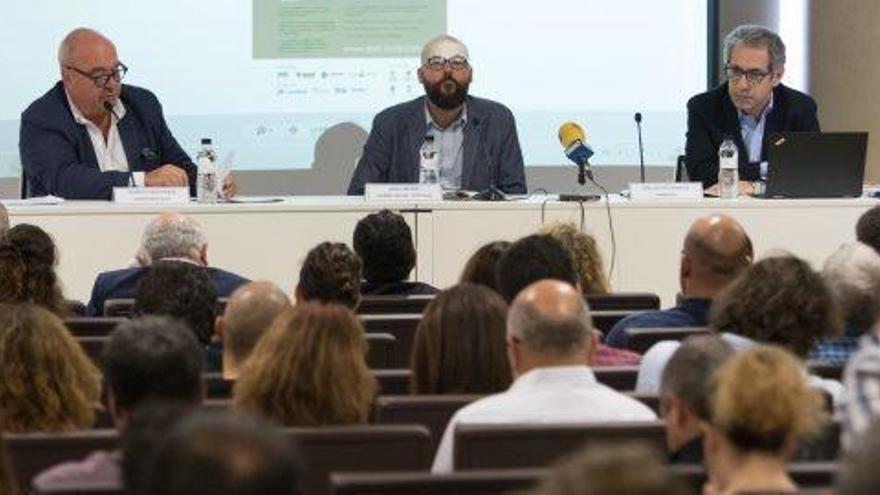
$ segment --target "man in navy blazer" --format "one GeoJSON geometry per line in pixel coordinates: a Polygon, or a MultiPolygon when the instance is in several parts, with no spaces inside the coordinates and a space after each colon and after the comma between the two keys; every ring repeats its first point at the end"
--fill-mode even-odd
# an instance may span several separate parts
{"type": "Polygon", "coordinates": [[[228,297],[239,287],[250,281],[236,274],[217,268],[208,266],[207,253],[207,241],[199,225],[191,218],[175,213],[163,213],[148,224],[144,232],[137,260],[138,266],[105,272],[97,276],[85,314],[91,316],[103,316],[105,302],[109,299],[135,297],[138,284],[147,272],[152,263],[160,260],[190,263],[205,267],[215,287],[218,297],[228,297]]]}
{"type": "Polygon", "coordinates": [[[816,104],[811,97],[781,84],[785,61],[785,46],[777,34],[761,26],[746,25],[735,28],[724,40],[726,82],[707,92],[694,96],[688,103],[688,125],[686,145],[686,163],[689,179],[701,182],[707,189],[716,184],[719,169],[718,150],[725,137],[731,137],[738,146],[740,187],[741,192],[750,193],[754,191],[754,182],[765,180],[767,165],[767,141],[772,133],[784,131],[820,131],[816,104]]]}
{"type": "Polygon", "coordinates": [[[348,195],[362,195],[367,182],[396,183],[419,183],[420,149],[429,135],[440,149],[440,183],[446,189],[460,189],[480,191],[493,187],[507,193],[526,194],[526,183],[522,156],[513,115],[510,110],[500,103],[467,95],[472,73],[467,49],[462,42],[450,36],[442,35],[429,41],[423,48],[418,76],[426,91],[426,96],[385,109],[376,116],[348,189],[348,195]]]}

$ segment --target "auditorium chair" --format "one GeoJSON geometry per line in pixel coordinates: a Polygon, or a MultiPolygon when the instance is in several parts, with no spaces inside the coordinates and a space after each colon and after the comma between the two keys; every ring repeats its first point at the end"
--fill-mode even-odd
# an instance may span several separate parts
{"type": "Polygon", "coordinates": [[[644,404],[650,408],[659,416],[661,415],[660,401],[660,397],[655,394],[644,393],[626,392],[626,395],[644,404]]]}
{"type": "Polygon", "coordinates": [[[70,317],[64,319],[64,323],[72,335],[79,337],[100,337],[107,336],[120,323],[127,320],[125,318],[107,317],[70,317]]]}
{"type": "Polygon", "coordinates": [[[819,361],[808,361],[807,366],[811,374],[827,379],[834,379],[832,380],[842,381],[845,365],[835,364],[819,361]]]}
{"type": "Polygon", "coordinates": [[[397,367],[397,363],[401,360],[398,354],[399,352],[397,339],[393,335],[386,333],[366,333],[365,337],[367,345],[367,353],[366,358],[367,364],[370,369],[392,369],[397,367]]]}
{"type": "Polygon", "coordinates": [[[594,327],[604,333],[609,332],[617,322],[628,316],[644,312],[641,310],[610,310],[606,311],[591,311],[591,315],[594,327]]]}
{"type": "Polygon", "coordinates": [[[85,353],[96,365],[100,365],[100,358],[104,347],[109,340],[109,336],[77,336],[76,339],[85,353]]]}
{"type": "Polygon", "coordinates": [[[599,382],[619,391],[631,391],[635,389],[638,374],[639,366],[635,365],[631,366],[620,366],[596,367],[591,369],[599,382]]]}
{"type": "MultiPolygon", "coordinates": [[[[376,379],[379,387],[378,393],[383,394],[406,394],[409,390],[409,383],[411,372],[409,369],[379,369],[370,371],[376,379]]],[[[209,399],[222,399],[231,397],[234,382],[230,381],[224,379],[221,372],[207,372],[202,374],[202,378],[205,385],[206,397],[209,399]]]]}
{"type": "Polygon", "coordinates": [[[61,462],[82,459],[95,450],[112,450],[118,446],[118,435],[115,429],[94,429],[63,433],[4,433],[4,438],[10,457],[13,469],[21,488],[30,487],[33,477],[44,470],[61,462]]]}
{"type": "Polygon", "coordinates": [[[344,473],[331,475],[334,495],[458,495],[464,494],[473,495],[502,495],[508,493],[520,493],[534,487],[540,479],[549,472],[545,469],[513,469],[509,470],[477,470],[457,472],[445,474],[433,474],[421,472],[344,473]]]}
{"type": "MultiPolygon", "coordinates": [[[[111,299],[107,299],[104,304],[104,311],[103,315],[107,317],[116,317],[131,318],[133,313],[134,303],[135,302],[134,298],[115,298],[111,299]]],[[[216,314],[220,315],[224,312],[228,298],[224,297],[220,297],[217,301],[216,310],[216,314]]]]}
{"type": "Polygon", "coordinates": [[[711,333],[711,330],[706,327],[674,327],[670,328],[627,328],[623,330],[626,337],[626,348],[638,353],[643,354],[657,342],[670,340],[681,341],[693,335],[706,335],[711,333]]]}
{"type": "Polygon", "coordinates": [[[122,486],[102,488],[92,487],[81,487],[74,483],[67,486],[61,486],[44,490],[33,489],[32,493],[35,495],[124,495],[126,492],[122,486]]]}
{"type": "Polygon", "coordinates": [[[86,312],[86,308],[85,304],[80,301],[76,300],[64,299],[62,302],[62,307],[69,312],[72,316],[84,316],[86,312]]]}
{"type": "Polygon", "coordinates": [[[395,367],[400,368],[405,368],[409,367],[410,357],[414,342],[416,328],[421,318],[421,314],[396,314],[392,315],[384,314],[382,315],[362,315],[360,319],[367,333],[387,333],[393,335],[396,339],[398,352],[395,367]]]}
{"type": "MultiPolygon", "coordinates": [[[[829,488],[834,486],[836,477],[839,471],[839,465],[835,462],[793,462],[788,465],[789,474],[800,489],[798,493],[805,494],[804,489],[829,488]]],[[[707,479],[705,468],[699,464],[683,464],[681,465],[670,465],[669,469],[677,476],[683,480],[688,488],[688,493],[699,494],[703,493],[703,486],[707,479]]]]}
{"type": "Polygon", "coordinates": [[[359,303],[356,312],[361,315],[388,314],[422,314],[427,305],[434,299],[434,295],[363,295],[359,303]]]}
{"type": "Polygon", "coordinates": [[[483,396],[470,394],[444,394],[442,395],[378,395],[374,403],[373,412],[373,422],[379,424],[417,424],[425,426],[431,433],[431,450],[435,452],[450,419],[457,410],[483,396]]]}
{"type": "Polygon", "coordinates": [[[586,294],[585,298],[591,311],[637,311],[656,310],[660,308],[660,299],[658,295],[653,293],[635,293],[586,294]]]}

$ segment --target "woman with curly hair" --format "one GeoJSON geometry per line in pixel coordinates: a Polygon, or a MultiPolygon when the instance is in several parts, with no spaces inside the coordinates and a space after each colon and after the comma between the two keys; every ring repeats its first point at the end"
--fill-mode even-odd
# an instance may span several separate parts
{"type": "Polygon", "coordinates": [[[61,320],[45,309],[33,304],[0,304],[0,415],[0,429],[13,432],[56,432],[87,428],[93,424],[101,388],[101,381],[99,372],[64,326],[61,320]]]}
{"type": "Polygon", "coordinates": [[[294,291],[294,299],[299,302],[311,301],[325,303],[335,303],[344,305],[353,310],[358,306],[361,295],[362,261],[358,255],[343,243],[322,242],[308,252],[300,271],[299,281],[294,291]]]}
{"type": "Polygon", "coordinates": [[[569,254],[571,258],[580,281],[582,292],[586,294],[604,294],[610,292],[610,286],[604,271],[603,262],[595,240],[591,235],[581,231],[571,222],[553,222],[542,227],[537,233],[544,235],[548,235],[558,241],[569,254]]]}
{"type": "Polygon", "coordinates": [[[495,272],[498,261],[511,245],[509,241],[493,241],[482,246],[469,258],[461,274],[459,282],[481,285],[489,288],[498,292],[495,272]]]}
{"type": "Polygon", "coordinates": [[[236,407],[259,413],[286,426],[316,426],[366,423],[369,409],[377,390],[377,385],[365,361],[366,344],[363,327],[350,309],[337,304],[304,303],[296,306],[279,315],[266,335],[262,337],[243,368],[235,385],[233,394],[236,407]]]}
{"type": "Polygon", "coordinates": [[[27,224],[20,224],[8,230],[0,240],[0,302],[31,302],[42,306],[60,316],[67,316],[68,310],[65,306],[62,293],[55,270],[57,263],[57,249],[50,235],[39,227],[27,224]]]}

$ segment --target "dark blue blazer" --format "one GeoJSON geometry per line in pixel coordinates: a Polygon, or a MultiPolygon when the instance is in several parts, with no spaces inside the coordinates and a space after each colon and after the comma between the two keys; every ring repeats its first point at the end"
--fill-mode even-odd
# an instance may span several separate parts
{"type": "MultiPolygon", "coordinates": [[[[19,147],[24,176],[29,186],[29,196],[53,195],[70,199],[111,199],[113,186],[128,186],[132,177],[129,172],[113,171],[101,172],[98,166],[96,155],[85,126],[76,123],[70,110],[62,82],[58,82],[52,89],[35,101],[21,115],[19,147]]],[[[126,114],[118,123],[118,128],[125,151],[130,171],[150,171],[164,164],[172,163],[186,170],[192,194],[195,186],[196,167],[174,138],[166,124],[160,103],[154,94],[147,90],[123,84],[120,98],[126,109],[126,114]]]]}
{"type": "MultiPolygon", "coordinates": [[[[105,303],[107,299],[124,298],[135,298],[138,284],[149,269],[142,267],[129,268],[105,272],[98,275],[93,287],[91,297],[86,309],[86,316],[103,316],[105,303]]],[[[236,274],[212,267],[207,267],[208,273],[214,284],[218,297],[228,297],[240,286],[250,281],[236,274]]]]}
{"type": "MultiPolygon", "coordinates": [[[[522,155],[513,115],[508,108],[494,101],[468,96],[467,101],[467,123],[464,129],[462,179],[462,189],[480,191],[493,185],[507,193],[526,194],[526,182],[522,155]]],[[[362,195],[367,182],[393,183],[414,183],[419,181],[419,151],[424,141],[427,128],[425,113],[425,96],[385,109],[374,118],[372,128],[350,183],[348,195],[362,195]]]]}

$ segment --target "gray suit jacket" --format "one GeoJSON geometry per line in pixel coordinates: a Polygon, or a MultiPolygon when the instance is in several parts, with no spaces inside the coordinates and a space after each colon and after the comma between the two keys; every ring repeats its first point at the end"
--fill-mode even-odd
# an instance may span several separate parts
{"type": "MultiPolygon", "coordinates": [[[[467,96],[467,123],[464,130],[462,175],[462,189],[480,191],[492,185],[507,193],[520,194],[527,193],[523,161],[513,115],[510,110],[499,103],[484,99],[467,96]]],[[[423,143],[427,128],[425,114],[425,96],[420,98],[385,109],[375,117],[372,128],[350,183],[348,194],[359,195],[364,193],[364,185],[369,182],[398,183],[418,183],[419,173],[419,150],[423,143]]]]}

